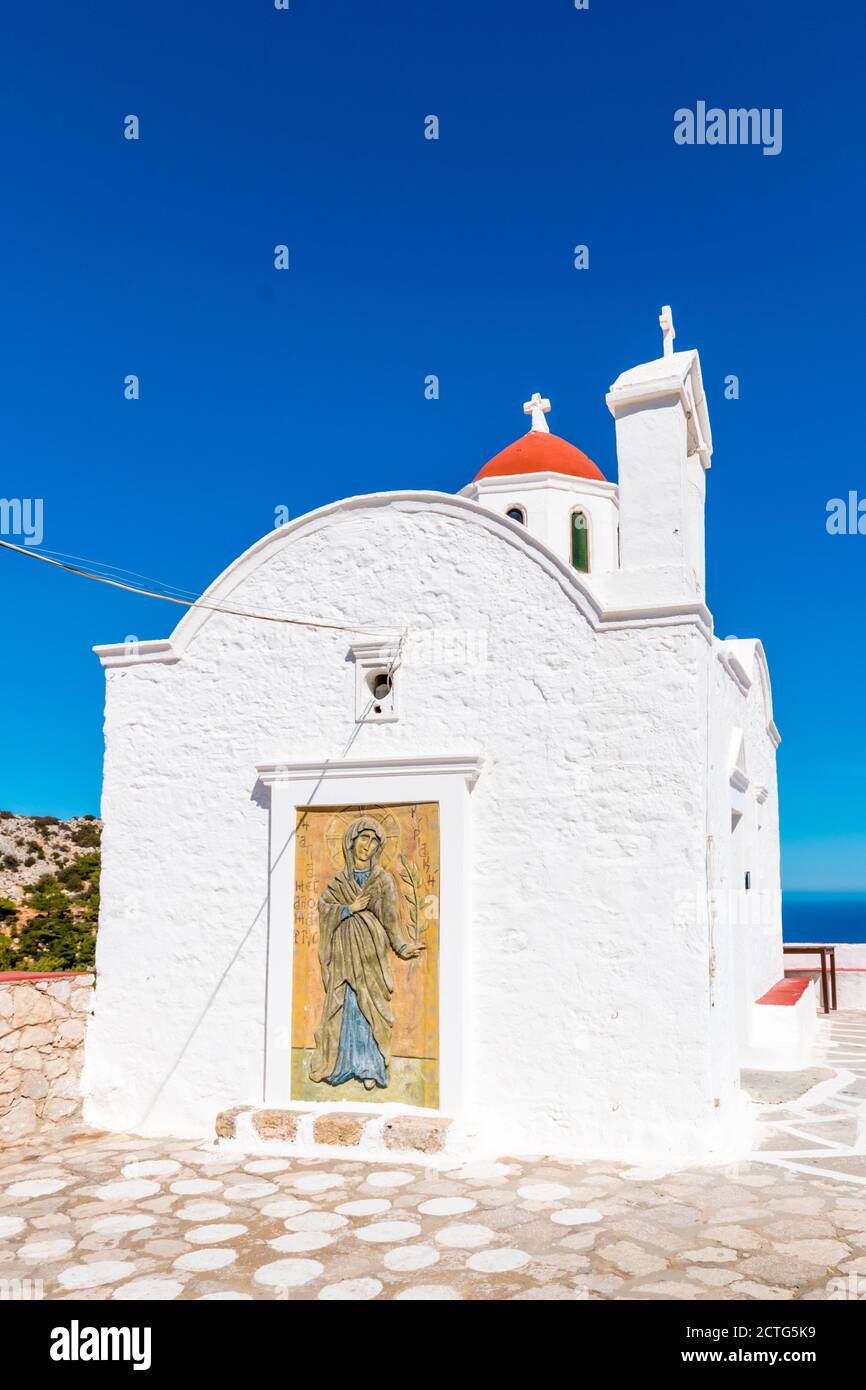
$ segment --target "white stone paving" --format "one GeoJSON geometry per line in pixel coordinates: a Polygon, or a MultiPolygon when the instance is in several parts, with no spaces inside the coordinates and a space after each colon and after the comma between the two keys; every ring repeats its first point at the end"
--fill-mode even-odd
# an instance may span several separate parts
{"type": "Polygon", "coordinates": [[[679,1171],[597,1162],[507,1158],[455,1168],[390,1168],[336,1155],[329,1160],[264,1158],[210,1145],[70,1131],[0,1149],[0,1280],[41,1279],[47,1299],[190,1300],[307,1299],[334,1300],[828,1299],[866,1279],[866,1016],[848,1013],[821,1019],[817,1062],[836,1071],[798,1100],[756,1107],[757,1149],[747,1162],[679,1171]]]}

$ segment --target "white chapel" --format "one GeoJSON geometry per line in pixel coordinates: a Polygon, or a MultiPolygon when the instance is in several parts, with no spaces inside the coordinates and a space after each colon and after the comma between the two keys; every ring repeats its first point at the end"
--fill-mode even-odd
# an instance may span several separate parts
{"type": "Polygon", "coordinates": [[[671,314],[662,310],[663,355],[622,372],[605,395],[615,428],[618,483],[548,427],[551,402],[536,392],[523,407],[528,431],[484,464],[458,494],[409,490],[338,499],[269,533],[228,566],[166,639],[96,647],[106,675],[103,867],[95,1011],[85,1047],[85,1117],[104,1129],[207,1136],[220,1112],[286,1114],[288,1147],[316,1154],[323,1117],[348,1116],[345,1141],[374,1154],[401,1120],[441,1121],[443,1153],[550,1153],[642,1160],[731,1156],[742,1149],[746,1112],[740,1068],[803,1066],[815,1021],[811,984],[795,997],[783,984],[775,727],[766,655],[759,640],[716,637],[705,579],[704,510],[713,441],[697,350],[674,350],[671,314]]]}

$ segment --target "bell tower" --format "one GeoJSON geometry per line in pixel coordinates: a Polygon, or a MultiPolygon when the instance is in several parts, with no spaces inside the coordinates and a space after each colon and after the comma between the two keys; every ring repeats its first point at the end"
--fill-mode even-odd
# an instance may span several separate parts
{"type": "Polygon", "coordinates": [[[711,462],[712,439],[697,350],[674,351],[675,332],[670,307],[665,305],[658,320],[663,332],[663,356],[621,373],[605,397],[616,424],[620,513],[620,551],[622,571],[640,579],[640,590],[647,601],[663,603],[686,597],[705,599],[705,542],[704,538],[705,474],[711,462]]]}

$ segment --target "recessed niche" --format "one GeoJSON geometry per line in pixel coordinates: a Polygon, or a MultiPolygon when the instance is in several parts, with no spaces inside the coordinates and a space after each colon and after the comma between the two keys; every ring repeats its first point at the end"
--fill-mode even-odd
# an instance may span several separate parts
{"type": "Polygon", "coordinates": [[[399,682],[397,675],[400,653],[399,643],[395,638],[386,640],[358,642],[352,645],[350,653],[355,663],[355,722],[394,722],[398,717],[397,695],[399,682]]]}

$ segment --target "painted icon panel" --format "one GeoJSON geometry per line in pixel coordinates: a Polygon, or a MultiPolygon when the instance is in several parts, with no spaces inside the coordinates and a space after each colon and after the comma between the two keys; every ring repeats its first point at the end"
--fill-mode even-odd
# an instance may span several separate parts
{"type": "Polygon", "coordinates": [[[292,1045],[292,1098],[297,1100],[395,1102],[437,1109],[439,1101],[439,808],[436,802],[299,809],[296,828],[292,1045]]]}

